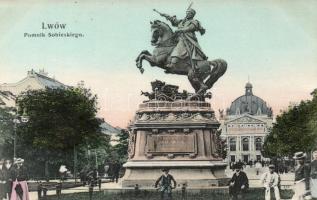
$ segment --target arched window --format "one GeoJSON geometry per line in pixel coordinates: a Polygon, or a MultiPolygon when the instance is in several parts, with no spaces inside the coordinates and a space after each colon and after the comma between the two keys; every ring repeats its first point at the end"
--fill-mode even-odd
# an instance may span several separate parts
{"type": "Polygon", "coordinates": [[[249,139],[248,138],[244,138],[242,141],[242,145],[243,151],[249,151],[249,139]]]}
{"type": "Polygon", "coordinates": [[[231,138],[229,141],[230,145],[230,151],[236,151],[236,142],[235,138],[231,138]]]}
{"type": "Polygon", "coordinates": [[[256,138],[255,143],[255,147],[257,151],[261,151],[262,149],[262,139],[260,138],[256,138]]]}

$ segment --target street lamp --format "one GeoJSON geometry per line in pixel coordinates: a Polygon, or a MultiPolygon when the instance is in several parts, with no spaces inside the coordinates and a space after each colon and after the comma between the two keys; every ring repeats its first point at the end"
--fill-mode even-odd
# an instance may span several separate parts
{"type": "Polygon", "coordinates": [[[15,116],[14,120],[13,118],[14,128],[14,154],[13,152],[14,156],[13,158],[15,159],[16,157],[16,149],[17,133],[17,128],[18,124],[23,123],[27,123],[29,120],[29,118],[26,113],[26,109],[24,109],[23,112],[23,114],[21,115],[18,114],[18,111],[16,111],[15,116]]]}

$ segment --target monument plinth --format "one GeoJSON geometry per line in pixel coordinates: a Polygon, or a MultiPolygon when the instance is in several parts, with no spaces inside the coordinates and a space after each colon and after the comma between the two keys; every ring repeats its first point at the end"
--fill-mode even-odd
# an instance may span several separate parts
{"type": "Polygon", "coordinates": [[[179,184],[185,183],[190,187],[209,187],[222,185],[226,179],[224,171],[226,164],[218,155],[217,138],[216,132],[220,124],[215,117],[214,112],[211,108],[210,104],[204,101],[197,101],[179,100],[171,102],[169,101],[163,101],[151,100],[140,105],[134,120],[130,125],[129,161],[123,165],[127,170],[122,183],[122,187],[133,187],[137,184],[143,187],[152,187],[155,181],[161,174],[161,168],[168,168],[179,184]]]}

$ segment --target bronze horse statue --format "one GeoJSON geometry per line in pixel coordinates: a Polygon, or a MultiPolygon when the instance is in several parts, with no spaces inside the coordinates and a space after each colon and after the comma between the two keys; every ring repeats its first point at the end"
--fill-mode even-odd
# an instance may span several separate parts
{"type": "Polygon", "coordinates": [[[152,39],[151,40],[152,45],[155,46],[153,52],[153,56],[149,51],[145,50],[140,53],[136,60],[136,64],[142,74],[144,71],[142,64],[142,60],[147,60],[151,66],[156,66],[166,70],[164,71],[167,73],[182,75],[187,75],[190,82],[195,91],[196,94],[201,96],[205,94],[208,89],[212,88],[213,84],[225,73],[227,68],[227,64],[225,60],[219,59],[208,61],[209,60],[196,61],[194,67],[191,58],[187,56],[185,59],[181,60],[173,67],[167,67],[171,60],[171,54],[176,45],[180,35],[173,32],[169,25],[165,23],[158,20],[153,21],[155,22],[151,22],[152,39]]]}

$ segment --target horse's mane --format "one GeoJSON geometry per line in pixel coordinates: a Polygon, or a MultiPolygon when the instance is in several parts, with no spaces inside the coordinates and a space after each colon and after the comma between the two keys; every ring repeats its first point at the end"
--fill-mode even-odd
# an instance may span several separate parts
{"type": "Polygon", "coordinates": [[[156,20],[153,22],[158,22],[164,24],[173,34],[173,31],[170,26],[166,23],[162,21],[158,20],[156,20]]]}

